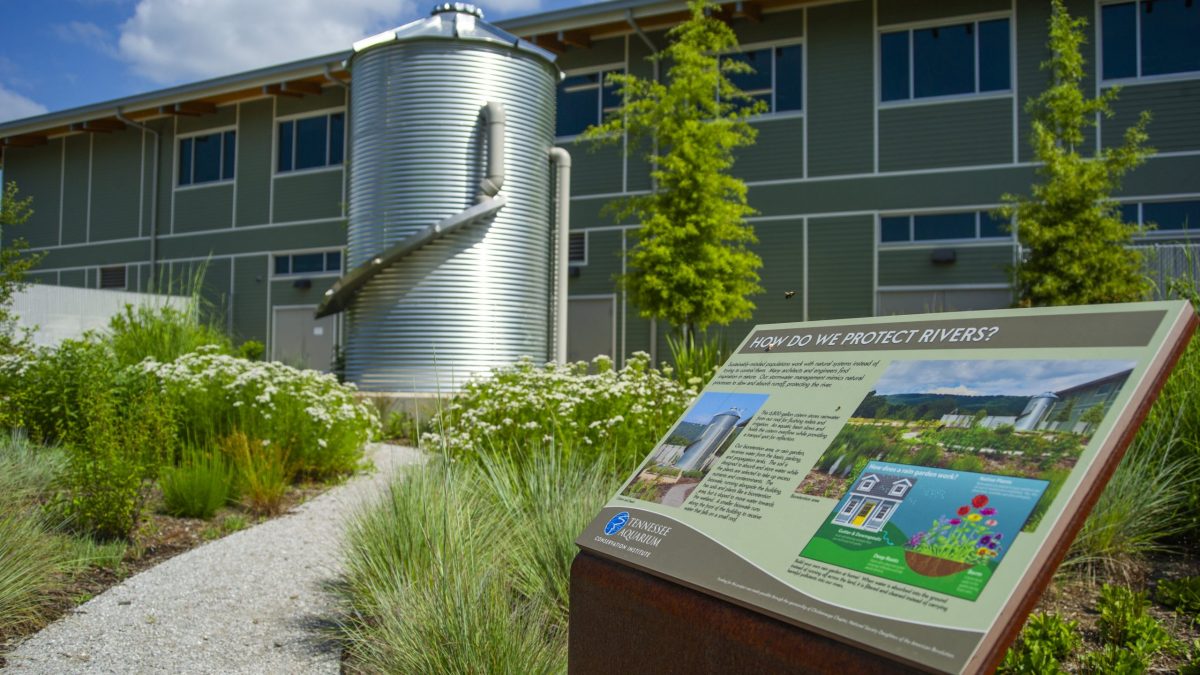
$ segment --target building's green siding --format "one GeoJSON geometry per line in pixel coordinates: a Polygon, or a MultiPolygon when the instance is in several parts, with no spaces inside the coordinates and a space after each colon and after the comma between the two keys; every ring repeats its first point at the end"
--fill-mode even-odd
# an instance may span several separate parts
{"type": "Polygon", "coordinates": [[[82,270],[65,270],[59,273],[59,284],[63,286],[79,287],[81,288],[86,287],[86,273],[82,270]]]}
{"type": "Polygon", "coordinates": [[[969,100],[931,105],[917,105],[880,109],[879,114],[879,171],[900,171],[931,168],[1011,163],[1013,159],[1012,116],[1012,98],[973,101],[969,100]]]}
{"type": "Polygon", "coordinates": [[[809,123],[808,176],[866,173],[873,171],[874,34],[871,2],[858,1],[812,7],[807,10],[809,34],[806,58],[808,79],[806,107],[809,123]]]}
{"type": "Polygon", "coordinates": [[[264,256],[237,257],[234,262],[233,329],[235,338],[239,341],[254,339],[266,343],[269,312],[267,301],[270,257],[264,256]]]}
{"type": "Polygon", "coordinates": [[[1151,146],[1160,152],[1200,151],[1200,134],[1197,129],[1200,112],[1196,103],[1200,100],[1200,80],[1179,82],[1167,82],[1126,86],[1121,89],[1118,100],[1113,104],[1114,118],[1102,120],[1102,139],[1105,146],[1117,146],[1122,143],[1125,130],[1136,123],[1141,111],[1151,111],[1152,119],[1147,128],[1151,146]]]}
{"type": "Polygon", "coordinates": [[[344,171],[338,169],[313,172],[283,173],[274,179],[273,197],[274,201],[273,214],[274,222],[305,221],[326,218],[338,218],[342,216],[344,171]]]}
{"type": "Polygon", "coordinates": [[[800,178],[803,173],[803,132],[804,120],[800,117],[770,117],[754,123],[757,133],[756,144],[738,150],[734,173],[746,181],[767,180],[786,178],[800,178]]]}
{"type": "Polygon", "coordinates": [[[176,133],[181,136],[205,131],[232,127],[236,124],[237,114],[236,106],[223,106],[218,108],[215,114],[195,116],[176,116],[176,133]]]}
{"type": "Polygon", "coordinates": [[[1008,245],[983,247],[977,246],[955,246],[952,242],[938,247],[902,249],[879,249],[879,286],[979,284],[1005,284],[1009,279],[1006,269],[1013,261],[1013,247],[1008,245]],[[954,249],[957,260],[951,264],[935,264],[930,261],[934,249],[954,249]]]}
{"type": "Polygon", "coordinates": [[[21,198],[32,197],[32,215],[25,225],[3,234],[6,240],[15,237],[24,237],[32,247],[52,246],[58,244],[59,224],[60,189],[62,173],[62,146],[64,139],[53,139],[45,146],[30,148],[5,148],[4,183],[13,182],[17,184],[21,198]]]}
{"type": "Polygon", "coordinates": [[[967,15],[1010,11],[1012,7],[1011,0],[957,0],[951,4],[941,0],[878,0],[878,21],[881,27],[893,24],[916,22],[933,22],[967,15]]]}
{"type": "Polygon", "coordinates": [[[568,292],[572,295],[589,295],[613,292],[615,287],[614,279],[621,273],[621,231],[615,230],[598,230],[588,232],[588,264],[579,268],[580,272],[578,277],[569,279],[568,292]]]}
{"type": "Polygon", "coordinates": [[[585,195],[618,193],[622,191],[623,167],[622,145],[620,139],[611,145],[596,147],[581,141],[573,142],[566,146],[572,157],[572,195],[585,195]]]}
{"type": "Polygon", "coordinates": [[[233,187],[231,183],[214,184],[176,190],[174,197],[175,206],[172,233],[185,233],[232,228],[233,187]]]}
{"type": "Polygon", "coordinates": [[[91,241],[140,237],[139,205],[143,196],[142,163],[143,138],[141,131],[131,130],[125,133],[93,134],[90,238],[91,241]]]}
{"type": "Polygon", "coordinates": [[[89,166],[91,139],[89,134],[78,135],[65,137],[66,147],[65,155],[63,201],[62,244],[73,244],[87,242],[89,191],[89,166]]]}
{"type": "Polygon", "coordinates": [[[870,216],[853,216],[836,218],[812,218],[808,220],[809,320],[817,320],[869,316],[873,314],[874,302],[873,256],[875,232],[874,218],[870,216]]]}
{"type": "Polygon", "coordinates": [[[272,154],[274,127],[272,120],[272,100],[261,99],[241,104],[238,127],[238,151],[236,176],[237,188],[236,225],[240,227],[267,223],[270,215],[269,205],[272,173],[275,161],[272,154]]]}

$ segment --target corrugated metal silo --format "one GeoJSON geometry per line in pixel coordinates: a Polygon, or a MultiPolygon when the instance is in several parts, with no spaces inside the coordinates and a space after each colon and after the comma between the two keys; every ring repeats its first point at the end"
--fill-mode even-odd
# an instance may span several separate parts
{"type": "Polygon", "coordinates": [[[348,309],[345,345],[347,378],[368,392],[451,392],[473,374],[529,356],[542,361],[548,355],[551,267],[551,180],[548,153],[553,143],[556,69],[551,54],[487,24],[473,7],[456,3],[437,7],[431,16],[356,44],[351,63],[353,78],[349,116],[351,135],[347,268],[356,268],[326,295],[352,295],[352,299],[338,298],[348,309]],[[503,160],[503,190],[493,197],[479,187],[490,175],[489,160],[503,160]],[[487,129],[501,116],[502,143],[494,143],[487,129]],[[401,257],[379,258],[402,248],[401,257]],[[488,157],[498,147],[502,158],[488,157]],[[354,274],[370,273],[367,282],[354,274]]]}
{"type": "Polygon", "coordinates": [[[674,465],[678,468],[684,470],[700,470],[708,459],[719,449],[721,445],[740,420],[740,415],[734,410],[713,415],[706,428],[699,438],[688,446],[674,465]]]}

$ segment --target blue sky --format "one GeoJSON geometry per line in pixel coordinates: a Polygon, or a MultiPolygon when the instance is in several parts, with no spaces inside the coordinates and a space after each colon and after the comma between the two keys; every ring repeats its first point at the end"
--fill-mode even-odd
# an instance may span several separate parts
{"type": "Polygon", "coordinates": [[[1005,395],[1028,396],[1047,391],[1058,391],[1134,367],[1134,361],[1102,360],[946,360],[942,361],[894,361],[874,387],[878,394],[925,393],[972,395],[1005,395]]]}
{"type": "Polygon", "coordinates": [[[708,424],[714,414],[726,412],[732,408],[740,410],[743,418],[755,415],[769,396],[762,394],[749,394],[735,393],[709,392],[702,395],[685,416],[685,421],[700,424],[708,424]]]}
{"type": "MultiPolygon", "coordinates": [[[[0,0],[0,122],[94,103],[179,84],[347,49],[354,40],[429,14],[433,0],[219,0],[0,0]]],[[[496,0],[479,3],[489,21],[584,4],[581,0],[496,0]]]]}

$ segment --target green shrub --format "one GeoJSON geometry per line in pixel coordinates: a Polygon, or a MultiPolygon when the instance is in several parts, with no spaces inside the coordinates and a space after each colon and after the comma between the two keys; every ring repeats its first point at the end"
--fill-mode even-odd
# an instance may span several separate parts
{"type": "Polygon", "coordinates": [[[558,447],[580,455],[586,460],[602,457],[621,473],[636,467],[690,403],[696,392],[682,386],[650,366],[648,354],[636,353],[619,372],[606,357],[598,357],[593,363],[597,372],[589,373],[588,363],[536,366],[529,359],[491,372],[490,376],[472,380],[435,419],[432,425],[438,432],[423,435],[422,446],[473,462],[483,455],[527,457],[533,448],[558,447]]]}
{"type": "Polygon", "coordinates": [[[178,309],[169,305],[154,306],[150,304],[143,304],[138,306],[126,305],[123,312],[111,318],[106,339],[118,366],[135,365],[147,358],[162,362],[168,362],[205,346],[214,346],[225,352],[229,352],[231,348],[229,340],[222,331],[201,321],[198,300],[194,296],[186,309],[178,309]]]}
{"type": "Polygon", "coordinates": [[[1000,673],[1039,675],[1045,673],[1065,673],[1061,663],[1075,652],[1082,644],[1077,621],[1064,620],[1056,614],[1046,613],[1036,613],[1030,615],[1017,641],[1007,653],[998,669],[1000,673]]]}
{"type": "Polygon", "coordinates": [[[672,357],[673,369],[670,373],[683,385],[700,389],[708,383],[728,358],[730,351],[723,336],[712,337],[704,336],[698,342],[693,332],[684,337],[667,336],[667,342],[672,357]]]}
{"type": "Polygon", "coordinates": [[[1149,604],[1144,593],[1134,591],[1124,586],[1103,584],[1097,606],[1099,614],[1098,627],[1102,638],[1106,643],[1120,647],[1137,654],[1145,663],[1161,651],[1175,646],[1175,641],[1165,629],[1147,611],[1149,604]]]}
{"type": "Polygon", "coordinates": [[[1200,576],[1191,576],[1175,580],[1163,580],[1158,583],[1155,596],[1159,603],[1200,619],[1200,576]]]}
{"type": "Polygon", "coordinates": [[[288,458],[292,472],[298,477],[324,479],[352,472],[360,460],[362,447],[378,430],[378,421],[369,405],[356,403],[352,386],[339,384],[332,376],[309,370],[300,370],[278,363],[249,361],[224,354],[211,347],[202,347],[198,352],[186,354],[170,363],[147,360],[136,369],[154,378],[163,397],[178,410],[181,439],[198,447],[213,446],[237,431],[277,448],[288,458]]]}
{"type": "Polygon", "coordinates": [[[260,341],[251,339],[244,342],[238,347],[237,354],[240,358],[252,361],[261,361],[265,354],[265,345],[260,341]]]}
{"type": "Polygon", "coordinates": [[[960,471],[977,472],[982,472],[985,468],[985,464],[981,458],[972,454],[963,454],[955,457],[950,463],[949,468],[960,471]]]}
{"type": "Polygon", "coordinates": [[[210,519],[228,500],[232,489],[233,475],[222,454],[211,452],[186,451],[179,466],[168,467],[160,473],[159,484],[162,491],[165,509],[169,514],[180,517],[210,519]]]}
{"type": "Polygon", "coordinates": [[[1092,675],[1139,675],[1148,669],[1149,663],[1144,654],[1138,651],[1126,649],[1114,644],[1105,644],[1102,649],[1088,653],[1082,660],[1082,672],[1092,675]]]}

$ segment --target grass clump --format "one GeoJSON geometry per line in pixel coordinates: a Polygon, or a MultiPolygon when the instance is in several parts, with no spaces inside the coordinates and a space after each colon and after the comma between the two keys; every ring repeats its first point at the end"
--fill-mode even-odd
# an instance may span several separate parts
{"type": "Polygon", "coordinates": [[[232,348],[230,342],[223,332],[199,319],[199,300],[194,298],[182,309],[167,305],[155,306],[150,304],[126,305],[123,312],[116,315],[110,320],[108,335],[109,345],[116,362],[121,366],[135,365],[148,358],[163,362],[170,361],[206,346],[214,346],[228,353],[232,348]]]}
{"type": "Polygon", "coordinates": [[[448,672],[547,673],[565,670],[567,592],[574,537],[617,486],[601,464],[585,462],[561,452],[540,454],[524,463],[487,457],[478,463],[453,463],[439,457],[396,478],[383,500],[363,511],[351,526],[347,539],[347,572],[342,591],[347,608],[342,626],[349,654],[359,669],[383,672],[448,672]]]}
{"type": "Polygon", "coordinates": [[[292,472],[289,466],[287,452],[282,446],[249,438],[245,433],[235,432],[221,442],[222,451],[231,459],[234,469],[236,491],[243,505],[253,513],[264,515],[272,515],[279,512],[284,495],[292,480],[292,472]]]}
{"type": "Polygon", "coordinates": [[[191,450],[185,452],[180,464],[163,470],[159,479],[166,512],[177,517],[209,519],[230,499],[233,482],[233,474],[223,456],[217,453],[191,450]]]}

